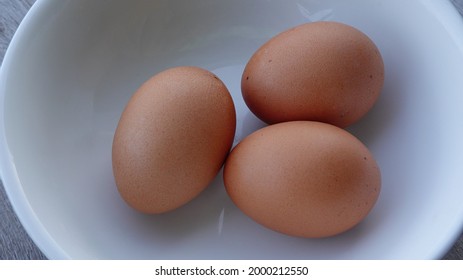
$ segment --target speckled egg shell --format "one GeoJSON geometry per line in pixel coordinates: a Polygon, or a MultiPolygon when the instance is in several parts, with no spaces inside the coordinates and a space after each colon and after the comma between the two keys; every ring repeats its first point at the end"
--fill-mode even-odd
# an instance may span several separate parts
{"type": "Polygon", "coordinates": [[[229,92],[223,83],[212,73],[203,69],[185,66],[173,68],[159,73],[144,83],[132,97],[123,112],[115,132],[112,151],[113,172],[118,190],[124,200],[135,209],[145,213],[162,213],[178,208],[193,199],[206,188],[221,168],[233,142],[236,123],[235,109],[229,92]]]}
{"type": "Polygon", "coordinates": [[[296,121],[275,124],[256,131],[241,142],[232,150],[225,164],[224,171],[224,181],[227,192],[238,208],[261,225],[285,234],[302,237],[327,237],[341,233],[353,227],[365,218],[377,201],[381,186],[381,176],[377,163],[368,149],[354,136],[341,128],[325,123],[306,121],[296,121]]]}
{"type": "Polygon", "coordinates": [[[371,109],[380,94],[384,81],[384,66],[380,52],[372,40],[356,28],[338,22],[315,22],[301,25],[281,33],[271,39],[258,49],[248,62],[242,76],[241,87],[244,100],[250,109],[257,117],[270,124],[286,121],[304,120],[319,121],[333,124],[344,128],[357,121],[371,109]]]}

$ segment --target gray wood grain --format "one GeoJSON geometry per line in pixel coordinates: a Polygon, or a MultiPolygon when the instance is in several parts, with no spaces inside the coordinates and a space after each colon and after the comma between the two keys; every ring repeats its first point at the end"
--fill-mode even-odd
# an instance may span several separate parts
{"type": "MultiPolygon", "coordinates": [[[[14,212],[4,190],[2,182],[0,180],[0,260],[13,259],[25,260],[32,259],[46,259],[45,255],[40,251],[25,231],[14,212]]],[[[2,63],[5,52],[10,41],[20,22],[35,0],[0,0],[0,64],[2,63]]],[[[444,257],[444,259],[452,259],[463,260],[463,234],[456,243],[444,257]]],[[[452,1],[463,16],[463,0],[452,0],[452,1]]]]}

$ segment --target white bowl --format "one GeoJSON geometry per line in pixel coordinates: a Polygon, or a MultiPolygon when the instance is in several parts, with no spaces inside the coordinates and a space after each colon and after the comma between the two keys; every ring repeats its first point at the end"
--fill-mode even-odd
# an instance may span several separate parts
{"type": "Polygon", "coordinates": [[[95,1],[91,0],[69,1],[38,0],[22,23],[10,45],[1,70],[0,85],[0,132],[1,177],[14,208],[31,237],[49,258],[98,259],[439,259],[459,236],[463,223],[463,21],[449,1],[424,0],[387,0],[365,1],[360,0],[222,1],[158,1],[138,0],[95,1]],[[385,86],[377,105],[362,121],[349,129],[367,145],[378,160],[383,176],[383,186],[379,201],[366,220],[349,232],[327,239],[305,239],[286,236],[264,228],[250,220],[235,207],[225,193],[220,174],[207,190],[185,207],[164,215],[150,216],[137,213],[122,201],[115,187],[111,166],[112,137],[122,110],[135,89],[150,76],[171,66],[194,65],[213,71],[227,84],[235,100],[238,117],[236,142],[263,124],[250,113],[241,99],[239,82],[244,65],[255,50],[270,37],[294,25],[316,20],[335,20],[355,26],[370,36],[382,52],[386,70],[385,86]]]}

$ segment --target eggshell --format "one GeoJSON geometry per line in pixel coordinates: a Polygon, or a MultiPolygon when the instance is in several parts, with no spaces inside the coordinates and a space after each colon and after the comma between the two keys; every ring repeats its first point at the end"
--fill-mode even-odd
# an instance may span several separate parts
{"type": "Polygon", "coordinates": [[[233,149],[225,163],[224,172],[224,181],[227,193],[238,208],[257,222],[273,230],[290,235],[304,237],[324,237],[336,235],[353,227],[366,217],[376,202],[381,189],[381,176],[377,163],[368,149],[354,136],[341,128],[325,123],[306,121],[296,121],[272,125],[259,130],[248,136],[233,149]]]}
{"type": "Polygon", "coordinates": [[[384,83],[384,66],[380,52],[372,40],[356,28],[338,22],[315,22],[301,25],[281,33],[271,39],[259,48],[253,55],[248,62],[243,73],[241,84],[243,97],[247,105],[256,116],[270,124],[286,121],[304,120],[319,121],[333,124],[343,128],[357,121],[370,110],[378,98],[384,83]]]}
{"type": "Polygon", "coordinates": [[[161,213],[175,209],[190,201],[206,188],[221,168],[233,142],[236,123],[235,109],[229,92],[220,79],[207,70],[186,66],[169,69],[156,75],[143,84],[132,97],[123,112],[115,132],[112,150],[113,171],[118,190],[125,201],[134,208],[144,213],[161,213]]]}

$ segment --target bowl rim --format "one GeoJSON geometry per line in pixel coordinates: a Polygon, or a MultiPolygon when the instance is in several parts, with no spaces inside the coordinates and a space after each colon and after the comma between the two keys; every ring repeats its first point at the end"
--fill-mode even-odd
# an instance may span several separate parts
{"type": "Polygon", "coordinates": [[[15,167],[13,158],[9,150],[6,138],[4,119],[4,105],[6,93],[4,89],[4,85],[9,75],[9,70],[15,62],[15,58],[17,55],[17,50],[21,45],[23,41],[31,35],[33,27],[38,25],[42,21],[55,12],[52,1],[44,0],[36,0],[19,25],[6,51],[3,62],[0,68],[0,112],[2,116],[2,121],[0,121],[0,155],[0,176],[6,193],[12,207],[20,222],[33,241],[47,258],[52,259],[70,259],[70,257],[59,245],[48,232],[36,215],[27,198],[22,188],[20,180],[15,167]]]}
{"type": "MultiPolygon", "coordinates": [[[[5,90],[5,84],[9,74],[9,70],[15,62],[18,55],[18,49],[22,46],[24,41],[33,34],[34,26],[40,25],[40,23],[56,14],[59,10],[54,2],[50,0],[37,0],[32,6],[20,24],[13,37],[6,51],[3,62],[0,68],[0,113],[2,116],[0,123],[0,170],[0,176],[7,196],[10,201],[14,211],[25,230],[34,242],[45,255],[48,259],[71,259],[67,252],[65,252],[47,230],[36,215],[25,194],[22,188],[20,179],[16,170],[13,158],[9,151],[5,130],[4,115],[5,98],[6,94],[5,90]]],[[[436,15],[463,54],[463,18],[457,10],[450,0],[444,1],[420,0],[416,0],[433,9],[436,15]]],[[[423,256],[429,258],[442,258],[450,249],[463,232],[463,215],[459,218],[460,222],[447,230],[448,235],[440,241],[439,245],[433,251],[433,255],[423,256]]]]}

